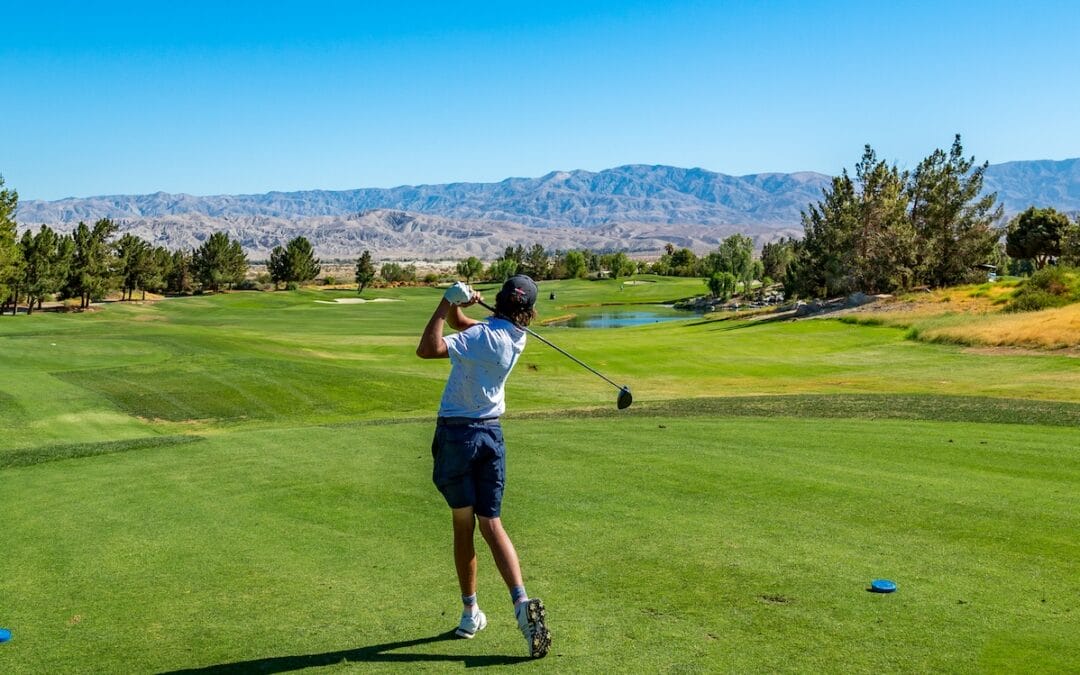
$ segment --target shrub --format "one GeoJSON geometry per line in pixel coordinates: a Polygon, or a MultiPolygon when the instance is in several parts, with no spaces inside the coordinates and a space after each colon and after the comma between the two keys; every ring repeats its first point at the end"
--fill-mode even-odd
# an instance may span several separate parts
{"type": "Polygon", "coordinates": [[[1034,311],[1080,302],[1080,270],[1073,268],[1048,266],[1036,272],[1014,292],[1005,310],[1013,312],[1034,311]]]}
{"type": "Polygon", "coordinates": [[[326,276],[323,281],[325,286],[332,286],[336,284],[336,279],[332,276],[326,276]]]}
{"type": "Polygon", "coordinates": [[[290,281],[286,283],[285,288],[286,291],[295,291],[299,289],[299,284],[294,281],[290,281]]]}

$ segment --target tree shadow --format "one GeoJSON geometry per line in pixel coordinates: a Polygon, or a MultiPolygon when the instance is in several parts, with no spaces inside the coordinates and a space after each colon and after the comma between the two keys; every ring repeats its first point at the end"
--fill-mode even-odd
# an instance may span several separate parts
{"type": "Polygon", "coordinates": [[[280,673],[339,664],[344,662],[365,663],[399,663],[460,662],[467,668],[500,665],[510,665],[530,660],[527,656],[430,654],[420,653],[390,653],[397,650],[444,641],[459,639],[452,630],[429,637],[386,643],[346,650],[313,654],[271,657],[196,668],[162,672],[158,675],[216,675],[250,673],[280,673]]]}

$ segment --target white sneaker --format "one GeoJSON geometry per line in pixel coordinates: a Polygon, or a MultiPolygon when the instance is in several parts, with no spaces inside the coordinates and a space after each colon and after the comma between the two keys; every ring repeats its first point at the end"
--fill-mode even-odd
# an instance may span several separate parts
{"type": "Polygon", "coordinates": [[[458,628],[454,631],[459,638],[472,639],[478,631],[482,630],[486,627],[487,623],[486,615],[478,609],[475,614],[471,614],[467,611],[463,612],[458,628]]]}
{"type": "Polygon", "coordinates": [[[515,606],[515,612],[519,626],[526,641],[530,658],[542,658],[547,654],[550,648],[552,639],[545,623],[546,612],[542,601],[538,598],[533,598],[515,606]]]}

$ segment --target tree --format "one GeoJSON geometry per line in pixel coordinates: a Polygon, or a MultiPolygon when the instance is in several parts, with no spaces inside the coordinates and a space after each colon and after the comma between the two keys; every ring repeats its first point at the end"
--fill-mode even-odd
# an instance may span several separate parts
{"type": "Polygon", "coordinates": [[[483,269],[483,264],[475,255],[470,257],[458,263],[456,269],[458,275],[465,278],[466,283],[471,283],[472,278],[479,277],[483,269]]]}
{"type": "Polygon", "coordinates": [[[398,263],[391,262],[383,265],[380,271],[380,275],[385,281],[390,283],[399,282],[408,282],[416,280],[416,266],[411,264],[404,266],[398,263]]]}
{"type": "Polygon", "coordinates": [[[584,252],[576,250],[571,250],[566,253],[563,262],[567,277],[572,279],[583,278],[587,275],[587,260],[584,252]]]}
{"type": "Polygon", "coordinates": [[[858,220],[855,185],[845,168],[839,176],[833,177],[830,187],[823,189],[823,198],[801,214],[805,235],[796,247],[794,259],[789,267],[789,274],[785,281],[785,291],[788,296],[825,297],[846,291],[851,285],[849,260],[852,254],[852,239],[858,220]]]}
{"type": "Polygon", "coordinates": [[[539,281],[547,278],[549,273],[550,265],[550,257],[542,245],[538,243],[530,247],[524,256],[523,261],[519,261],[519,268],[523,268],[525,273],[535,280],[539,281]]]}
{"type": "Polygon", "coordinates": [[[1065,230],[1061,239],[1061,255],[1059,259],[1059,264],[1075,267],[1080,267],[1080,215],[1077,222],[1070,225],[1065,230]]]}
{"type": "Polygon", "coordinates": [[[731,298],[735,291],[737,282],[735,275],[729,272],[723,271],[714,273],[705,281],[712,295],[713,296],[725,301],[731,298]]]}
{"type": "Polygon", "coordinates": [[[795,240],[791,238],[782,238],[777,241],[764,244],[760,259],[763,266],[762,278],[767,277],[776,280],[781,280],[786,277],[788,268],[794,258],[795,248],[795,240]]]}
{"type": "Polygon", "coordinates": [[[501,258],[490,265],[486,272],[487,279],[491,281],[502,282],[516,274],[518,269],[518,263],[512,259],[501,258]]]}
{"type": "Polygon", "coordinates": [[[280,283],[304,283],[314,280],[321,270],[320,261],[315,257],[311,243],[304,236],[297,236],[288,242],[284,248],[279,245],[272,250],[269,263],[269,272],[272,282],[276,285],[280,283]]]}
{"type": "Polygon", "coordinates": [[[1071,224],[1066,216],[1052,208],[1037,208],[1032,206],[1014,218],[1008,225],[1006,237],[1006,251],[1010,257],[1032,260],[1037,270],[1041,269],[1051,260],[1060,256],[1062,252],[1062,238],[1066,233],[1071,224]]]}
{"type": "Polygon", "coordinates": [[[164,291],[167,287],[169,277],[172,271],[173,255],[167,248],[160,246],[151,248],[147,257],[145,274],[142,280],[143,300],[147,290],[157,293],[164,291]]]}
{"type": "Polygon", "coordinates": [[[907,174],[877,158],[872,148],[866,144],[861,160],[856,166],[856,177],[853,181],[846,169],[823,192],[823,199],[801,214],[806,235],[795,247],[795,256],[789,264],[785,287],[788,295],[829,296],[857,291],[880,292],[908,286],[912,283],[915,258],[915,234],[906,213],[907,199],[905,189],[907,174]]]}
{"type": "Polygon", "coordinates": [[[516,269],[523,269],[525,262],[525,251],[523,246],[519,244],[520,245],[506,247],[503,256],[499,259],[511,260],[517,265],[516,269]]]}
{"type": "Polygon", "coordinates": [[[18,201],[17,191],[4,188],[4,178],[0,175],[0,301],[6,302],[17,284],[20,273],[20,260],[15,217],[18,201]]]}
{"type": "Polygon", "coordinates": [[[28,314],[32,313],[35,305],[40,308],[46,296],[58,293],[66,279],[71,247],[71,237],[62,237],[46,225],[42,225],[37,235],[27,229],[20,242],[21,256],[24,263],[23,270],[22,287],[27,296],[28,314]]]}
{"type": "Polygon", "coordinates": [[[613,278],[629,276],[636,272],[638,266],[627,255],[624,251],[600,256],[601,266],[607,270],[613,278]]]}
{"type": "Polygon", "coordinates": [[[231,239],[225,232],[215,232],[193,253],[192,266],[195,277],[205,290],[218,291],[227,286],[239,283],[247,273],[248,261],[239,242],[231,239]]]}
{"type": "Polygon", "coordinates": [[[91,300],[104,297],[114,286],[114,265],[112,237],[117,230],[117,225],[107,218],[97,220],[92,228],[80,221],[73,233],[73,247],[67,282],[62,292],[65,297],[80,297],[80,307],[84,309],[90,306],[91,300]]]}
{"type": "Polygon", "coordinates": [[[374,280],[376,273],[371,254],[368,250],[364,250],[357,260],[355,268],[355,280],[358,285],[358,294],[362,294],[364,288],[374,280]]]}
{"type": "Polygon", "coordinates": [[[676,276],[689,277],[698,275],[698,265],[697,256],[688,248],[682,248],[671,254],[671,273],[676,276]]]}
{"type": "Polygon", "coordinates": [[[851,259],[854,285],[850,290],[859,290],[871,293],[880,293],[911,286],[915,261],[915,234],[907,217],[907,197],[905,190],[908,174],[876,158],[876,153],[867,145],[862,159],[856,168],[860,199],[857,205],[858,225],[854,233],[855,258],[851,259]]]}
{"type": "Polygon", "coordinates": [[[165,278],[165,291],[173,294],[187,294],[192,292],[194,285],[194,279],[193,260],[194,252],[181,249],[171,253],[170,263],[165,278]]]}
{"type": "Polygon", "coordinates": [[[121,284],[121,299],[131,300],[134,290],[143,289],[145,296],[145,284],[151,272],[151,261],[152,248],[148,243],[137,236],[126,232],[116,243],[117,269],[121,284]]]}
{"type": "Polygon", "coordinates": [[[921,282],[937,287],[972,281],[982,273],[978,265],[986,264],[994,254],[994,248],[1001,235],[994,225],[1001,218],[1002,207],[996,204],[996,194],[981,195],[987,163],[975,167],[974,157],[964,159],[960,135],[956,135],[949,153],[938,149],[922,161],[912,174],[908,185],[909,217],[916,236],[915,278],[921,282]]]}
{"type": "Polygon", "coordinates": [[[716,251],[705,256],[701,261],[702,272],[707,278],[722,272],[730,273],[747,287],[753,278],[753,240],[743,234],[734,234],[724,239],[716,251]]]}

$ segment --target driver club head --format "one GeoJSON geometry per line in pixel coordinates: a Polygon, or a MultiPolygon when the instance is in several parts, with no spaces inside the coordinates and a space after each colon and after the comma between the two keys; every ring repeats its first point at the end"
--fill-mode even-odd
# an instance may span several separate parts
{"type": "Polygon", "coordinates": [[[628,387],[624,386],[620,390],[617,401],[617,406],[620,410],[628,407],[632,404],[633,398],[631,392],[628,387]]]}

